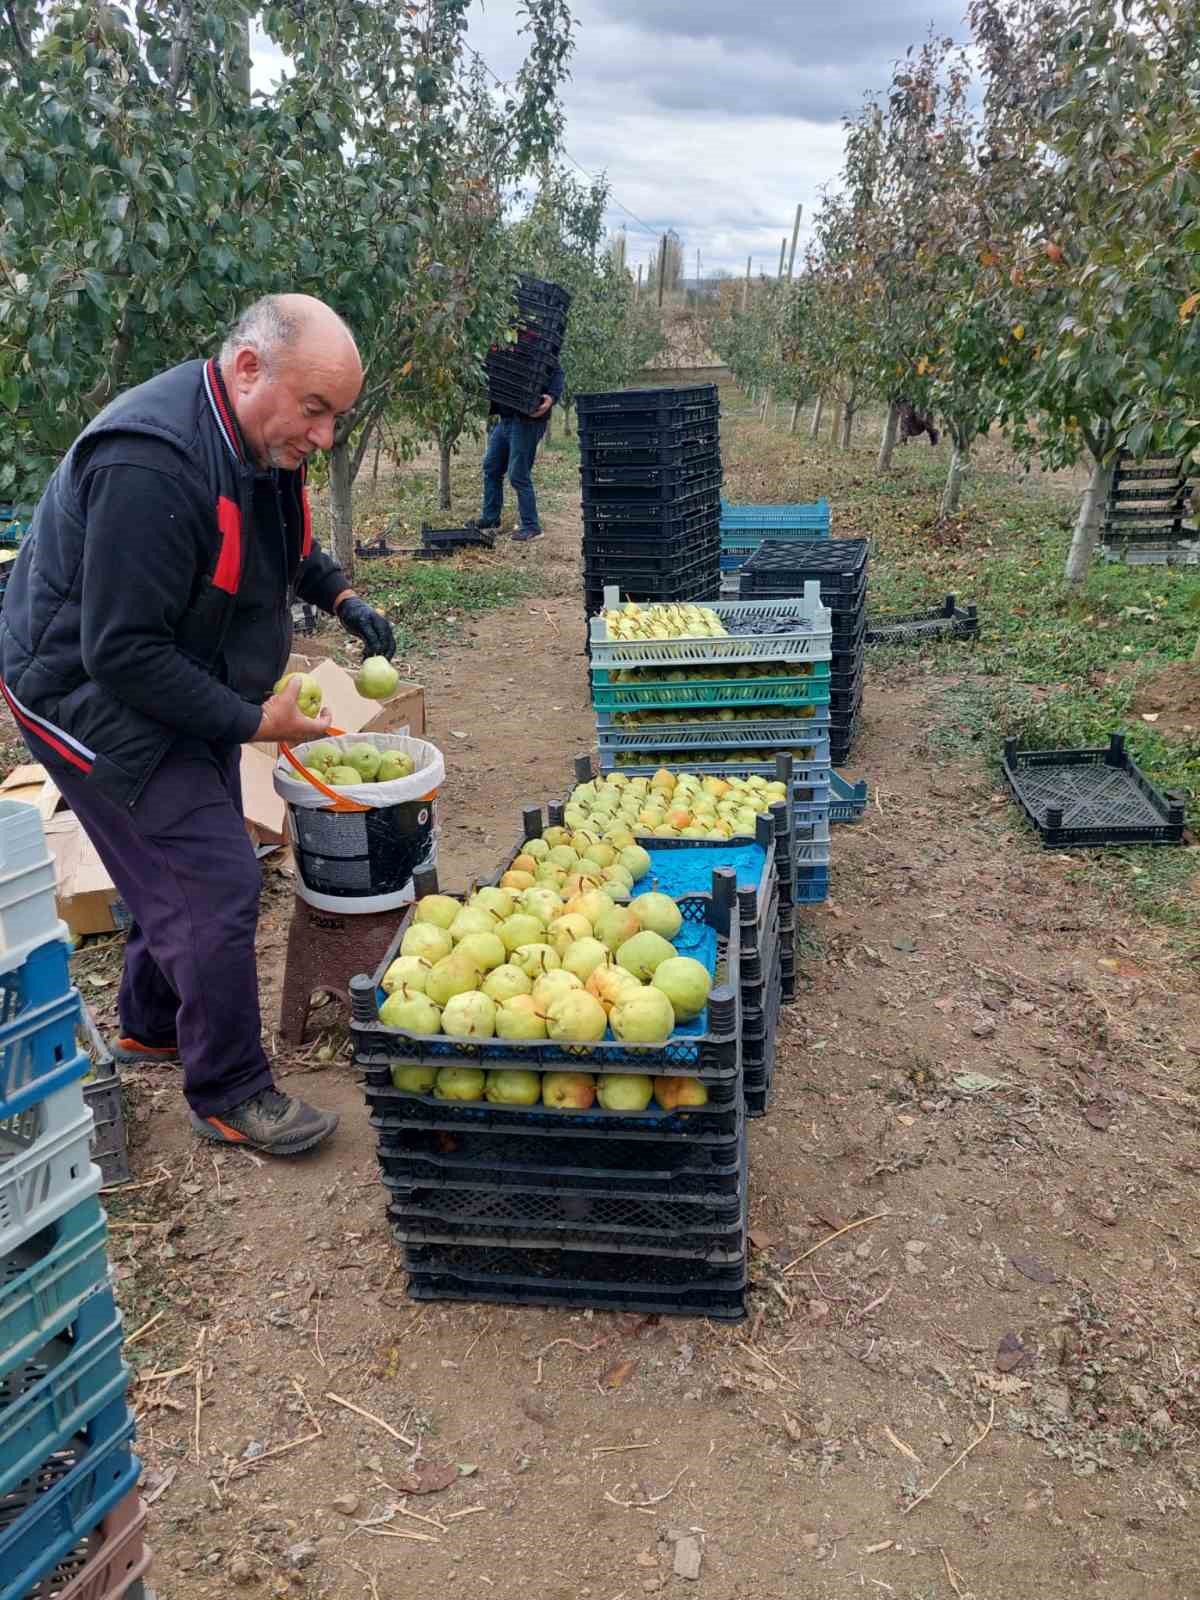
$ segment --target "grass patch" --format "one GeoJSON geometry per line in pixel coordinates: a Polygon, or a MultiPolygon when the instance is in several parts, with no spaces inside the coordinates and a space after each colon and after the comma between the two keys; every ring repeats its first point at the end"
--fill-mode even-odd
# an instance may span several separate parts
{"type": "Polygon", "coordinates": [[[393,619],[400,653],[416,652],[459,637],[465,617],[508,605],[541,591],[544,581],[539,567],[510,565],[482,555],[429,562],[407,562],[401,565],[395,560],[362,563],[358,586],[365,596],[393,619]]]}
{"type": "MultiPolygon", "coordinates": [[[[1078,499],[1074,483],[1026,473],[990,441],[964,487],[962,514],[943,522],[936,515],[949,458],[944,443],[932,450],[922,441],[897,450],[891,475],[878,477],[867,419],[860,419],[858,447],[842,453],[826,438],[813,442],[803,424],[797,435],[744,418],[723,429],[727,497],[737,500],[831,499],[834,533],[872,538],[871,610],[878,613],[926,609],[950,594],[979,608],[982,633],[977,643],[947,640],[909,649],[873,650],[869,659],[876,673],[909,672],[918,661],[931,673],[961,679],[939,698],[926,744],[931,761],[977,756],[994,771],[1007,736],[1025,748],[1106,745],[1110,731],[1124,731],[1133,758],[1160,788],[1183,790],[1192,827],[1200,827],[1200,729],[1166,737],[1137,713],[1138,693],[1147,681],[1190,659],[1200,630],[1200,576],[1195,568],[1135,568],[1096,561],[1078,591],[1065,584],[1063,571],[1078,499]]],[[[1085,875],[1154,920],[1184,932],[1193,913],[1195,858],[1190,851],[1143,849],[1083,853],[1085,875]]]]}

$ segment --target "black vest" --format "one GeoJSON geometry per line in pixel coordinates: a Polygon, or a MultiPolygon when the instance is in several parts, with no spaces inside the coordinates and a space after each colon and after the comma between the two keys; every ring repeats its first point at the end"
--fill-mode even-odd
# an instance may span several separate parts
{"type": "MultiPolygon", "coordinates": [[[[163,440],[179,452],[197,495],[211,508],[211,541],[203,572],[181,575],[193,597],[175,632],[178,650],[215,675],[235,608],[245,557],[243,531],[251,529],[254,475],[215,362],[193,361],[180,365],[123,394],[109,404],[79,436],[49,480],[13,567],[0,616],[0,690],[34,750],[49,761],[66,760],[119,804],[132,805],[176,736],[88,679],[80,651],[81,575],[86,519],[79,499],[90,446],[104,434],[141,435],[163,440]]],[[[311,518],[302,470],[285,475],[294,515],[302,520],[301,561],[312,548],[311,518]]]]}

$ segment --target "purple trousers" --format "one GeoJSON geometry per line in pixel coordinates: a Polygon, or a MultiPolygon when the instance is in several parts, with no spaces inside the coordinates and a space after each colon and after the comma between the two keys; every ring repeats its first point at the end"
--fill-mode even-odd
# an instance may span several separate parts
{"type": "Polygon", "coordinates": [[[181,738],[163,760],[130,810],[97,793],[79,774],[58,764],[54,779],[94,845],[133,919],[128,935],[118,1006],[122,1033],[150,1046],[179,1046],[187,1102],[200,1116],[219,1115],[273,1084],[272,1073],[262,1046],[255,945],[261,872],[242,819],[239,746],[217,746],[181,738]]]}

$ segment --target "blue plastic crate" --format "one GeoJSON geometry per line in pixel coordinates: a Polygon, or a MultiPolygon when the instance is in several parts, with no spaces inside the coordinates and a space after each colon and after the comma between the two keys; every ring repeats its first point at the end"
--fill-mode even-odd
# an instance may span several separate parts
{"type": "Polygon", "coordinates": [[[94,1196],[77,1205],[0,1260],[0,1371],[6,1372],[32,1354],[72,1320],[82,1300],[107,1282],[107,1226],[105,1213],[94,1196]]]}
{"type": "Polygon", "coordinates": [[[109,1288],[99,1288],[79,1304],[67,1325],[51,1339],[0,1376],[0,1497],[16,1486],[93,1419],[104,1428],[106,1409],[112,1413],[107,1422],[114,1423],[124,1411],[130,1372],[121,1359],[123,1328],[109,1288]]]}
{"type": "Polygon", "coordinates": [[[13,545],[19,543],[28,530],[33,510],[31,506],[0,503],[0,545],[13,545]]]}
{"type": "MultiPolygon", "coordinates": [[[[762,760],[753,759],[756,750],[748,754],[746,749],[731,749],[728,758],[717,761],[691,759],[692,752],[670,751],[660,760],[648,753],[614,751],[606,749],[599,750],[597,765],[599,772],[619,771],[630,777],[651,777],[663,765],[673,771],[689,771],[701,774],[749,776],[758,775],[773,779],[776,775],[776,750],[764,750],[762,760]]],[[[784,753],[793,753],[796,764],[793,769],[793,783],[828,782],[830,769],[830,736],[826,729],[818,736],[804,743],[784,748],[784,753]],[[797,777],[799,773],[808,774],[805,778],[797,777]]]]}
{"type": "Polygon", "coordinates": [[[105,1407],[64,1447],[57,1450],[26,1478],[0,1496],[0,1600],[23,1600],[35,1583],[76,1547],[126,1495],[136,1488],[142,1465],[130,1448],[135,1422],[128,1408],[117,1414],[105,1407]]]}
{"type": "Polygon", "coordinates": [[[831,523],[831,508],[828,500],[823,498],[813,502],[769,503],[745,503],[735,504],[721,499],[721,520],[731,528],[740,527],[751,528],[808,527],[827,531],[831,523]]]}
{"type": "Polygon", "coordinates": [[[82,1016],[80,997],[70,980],[68,947],[57,937],[31,951],[20,966],[0,976],[0,1120],[19,1113],[86,1072],[88,1059],[78,1051],[75,1035],[82,1016]]]}
{"type": "Polygon", "coordinates": [[[793,900],[795,904],[814,904],[823,902],[828,898],[829,878],[829,869],[827,865],[796,868],[793,879],[793,900]]]}
{"type": "Polygon", "coordinates": [[[863,779],[853,784],[835,771],[831,775],[831,790],[830,821],[837,823],[854,823],[860,820],[865,813],[869,792],[867,780],[863,779]]]}

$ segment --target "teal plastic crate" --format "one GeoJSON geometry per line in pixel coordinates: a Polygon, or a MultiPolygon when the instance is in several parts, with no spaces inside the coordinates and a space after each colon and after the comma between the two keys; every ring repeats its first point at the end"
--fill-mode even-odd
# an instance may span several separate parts
{"type": "Polygon", "coordinates": [[[835,771],[831,775],[830,821],[837,823],[854,823],[860,820],[865,813],[869,792],[867,780],[863,779],[854,784],[835,771]]]}
{"type": "Polygon", "coordinates": [[[107,1226],[105,1214],[95,1196],[78,1204],[0,1260],[0,1373],[5,1373],[34,1353],[71,1321],[83,1300],[107,1282],[107,1226]]]}
{"type": "MultiPolygon", "coordinates": [[[[831,508],[828,500],[823,498],[812,502],[769,503],[743,503],[737,504],[721,499],[721,520],[723,527],[756,529],[763,528],[774,530],[781,527],[816,530],[827,536],[831,523],[831,508]]],[[[777,537],[773,530],[770,537],[777,537]]]]}
{"type": "Polygon", "coordinates": [[[700,708],[721,709],[742,706],[795,706],[807,704],[829,704],[831,665],[827,660],[796,664],[798,670],[775,677],[713,679],[677,682],[611,683],[609,673],[596,673],[592,686],[593,707],[598,713],[628,710],[700,708]]]}
{"type": "Polygon", "coordinates": [[[597,743],[601,753],[666,752],[661,765],[673,765],[675,756],[685,759],[691,751],[711,750],[723,756],[726,751],[736,761],[739,750],[789,750],[811,744],[818,738],[829,735],[831,723],[827,709],[815,709],[809,718],[691,724],[666,721],[633,729],[597,726],[597,743]]]}
{"type": "Polygon", "coordinates": [[[130,1372],[121,1359],[123,1327],[110,1290],[106,1287],[95,1290],[79,1304],[64,1328],[0,1377],[0,1497],[16,1487],[93,1419],[111,1407],[114,1424],[124,1411],[130,1372]]]}
{"type": "Polygon", "coordinates": [[[0,1600],[24,1600],[33,1586],[85,1538],[122,1499],[136,1488],[142,1465],[130,1448],[135,1422],[128,1408],[100,1407],[73,1438],[16,1485],[0,1495],[0,1600]]]}

